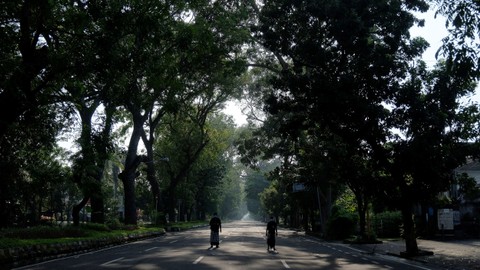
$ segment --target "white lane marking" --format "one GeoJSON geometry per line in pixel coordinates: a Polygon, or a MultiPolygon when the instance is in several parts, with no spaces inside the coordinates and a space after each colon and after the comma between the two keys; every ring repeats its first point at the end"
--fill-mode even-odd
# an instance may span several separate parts
{"type": "Polygon", "coordinates": [[[101,264],[101,266],[104,266],[120,260],[124,259],[124,257],[120,257],[120,258],[106,262],[106,263],[101,264]]]}
{"type": "Polygon", "coordinates": [[[174,240],[170,242],[168,243],[171,244],[177,242],[179,240],[174,240]]]}
{"type": "Polygon", "coordinates": [[[204,257],[205,256],[200,256],[202,257],[196,258],[198,259],[194,261],[193,264],[198,264],[204,257]]]}
{"type": "MultiPolygon", "coordinates": [[[[433,270],[430,268],[424,267],[417,265],[411,264],[406,261],[406,259],[397,259],[394,257],[388,255],[376,254],[376,256],[377,256],[388,261],[393,261],[419,269],[426,270],[433,270]]],[[[341,245],[344,247],[359,253],[364,253],[364,251],[363,250],[348,246],[344,245],[341,245]]],[[[330,247],[331,248],[332,247],[321,242],[318,243],[326,247],[330,247]]],[[[383,265],[389,269],[392,269],[392,267],[387,265],[383,265]]],[[[351,255],[357,258],[360,257],[352,253],[351,255]]],[[[302,238],[305,239],[309,239],[307,238],[302,238]]]]}
{"type": "Polygon", "coordinates": [[[282,263],[284,267],[288,269],[289,268],[291,267],[286,263],[286,261],[285,260],[281,260],[282,263]]]}
{"type": "Polygon", "coordinates": [[[160,247],[154,247],[150,248],[145,250],[146,251],[148,251],[159,248],[160,247]]]}

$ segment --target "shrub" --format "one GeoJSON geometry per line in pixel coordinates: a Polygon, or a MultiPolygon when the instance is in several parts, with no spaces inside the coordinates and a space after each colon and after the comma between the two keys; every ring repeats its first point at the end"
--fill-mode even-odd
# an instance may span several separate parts
{"type": "Polygon", "coordinates": [[[30,239],[48,239],[70,237],[82,237],[86,235],[85,231],[79,228],[70,226],[64,227],[39,226],[38,226],[34,227],[17,229],[10,229],[2,231],[1,236],[7,238],[30,239]]]}
{"type": "Polygon", "coordinates": [[[108,226],[104,224],[94,223],[84,223],[86,224],[81,224],[80,227],[87,230],[91,230],[95,231],[106,232],[111,231],[111,230],[108,226]]]}
{"type": "Polygon", "coordinates": [[[151,213],[150,216],[153,224],[158,225],[162,225],[166,223],[166,216],[164,212],[159,212],[155,211],[151,213]]]}
{"type": "Polygon", "coordinates": [[[400,237],[401,232],[402,218],[400,211],[388,211],[380,213],[375,215],[373,220],[376,233],[379,237],[400,237]]]}
{"type": "Polygon", "coordinates": [[[332,216],[327,222],[327,238],[334,240],[340,240],[345,239],[349,237],[354,233],[355,225],[355,221],[353,217],[345,215],[340,215],[342,216],[332,216]]]}
{"type": "Polygon", "coordinates": [[[354,213],[348,211],[343,207],[335,204],[332,208],[332,214],[327,221],[326,226],[326,238],[334,240],[342,240],[348,238],[354,234],[356,221],[356,217],[354,213]]]}
{"type": "Polygon", "coordinates": [[[121,229],[123,225],[120,221],[119,219],[115,218],[109,218],[111,219],[107,219],[106,224],[111,230],[116,230],[121,229]]]}

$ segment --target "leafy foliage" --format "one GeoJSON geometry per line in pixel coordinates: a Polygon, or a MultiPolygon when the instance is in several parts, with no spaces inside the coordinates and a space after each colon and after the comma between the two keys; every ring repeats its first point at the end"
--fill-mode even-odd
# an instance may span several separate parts
{"type": "Polygon", "coordinates": [[[327,238],[337,240],[345,239],[349,237],[354,234],[355,226],[355,216],[345,211],[338,207],[336,207],[332,210],[332,214],[326,224],[327,238]]]}
{"type": "Polygon", "coordinates": [[[376,233],[378,237],[400,237],[401,228],[402,222],[402,217],[399,211],[388,211],[380,213],[374,215],[373,221],[376,233]]]}

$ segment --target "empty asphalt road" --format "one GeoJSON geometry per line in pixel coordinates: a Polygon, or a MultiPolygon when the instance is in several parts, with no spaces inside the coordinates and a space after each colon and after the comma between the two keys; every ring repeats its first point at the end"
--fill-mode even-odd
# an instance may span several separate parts
{"type": "Polygon", "coordinates": [[[182,232],[173,232],[159,237],[131,243],[97,251],[27,266],[17,269],[80,269],[84,270],[101,269],[180,269],[184,270],[193,269],[298,269],[403,269],[432,269],[404,259],[376,254],[368,254],[344,244],[327,242],[290,230],[280,228],[277,240],[277,252],[267,252],[264,223],[249,221],[239,221],[223,224],[223,231],[220,236],[220,247],[211,249],[209,242],[209,229],[205,227],[182,232]]]}

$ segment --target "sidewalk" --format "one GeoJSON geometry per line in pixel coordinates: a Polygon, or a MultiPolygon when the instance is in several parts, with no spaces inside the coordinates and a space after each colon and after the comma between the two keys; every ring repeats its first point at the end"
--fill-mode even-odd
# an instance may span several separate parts
{"type": "MultiPolygon", "coordinates": [[[[417,243],[420,250],[433,252],[435,255],[427,256],[419,256],[411,259],[425,263],[427,267],[435,269],[464,270],[480,270],[480,239],[458,240],[428,240],[418,239],[417,243]]],[[[387,240],[379,244],[352,244],[353,247],[357,248],[369,253],[396,256],[400,256],[400,253],[405,251],[405,243],[403,240],[399,241],[391,241],[387,240]]]]}

